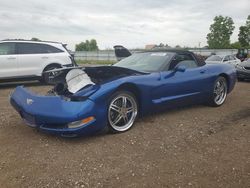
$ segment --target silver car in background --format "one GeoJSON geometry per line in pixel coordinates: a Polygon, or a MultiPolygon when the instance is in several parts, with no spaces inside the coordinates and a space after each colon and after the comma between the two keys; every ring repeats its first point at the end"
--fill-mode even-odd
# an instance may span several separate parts
{"type": "Polygon", "coordinates": [[[212,55],[208,57],[205,61],[207,63],[222,63],[231,64],[235,66],[241,62],[240,60],[233,55],[212,55]]]}
{"type": "Polygon", "coordinates": [[[249,79],[250,81],[250,58],[249,58],[243,62],[240,63],[236,65],[237,75],[239,81],[244,81],[242,80],[249,79]]]}

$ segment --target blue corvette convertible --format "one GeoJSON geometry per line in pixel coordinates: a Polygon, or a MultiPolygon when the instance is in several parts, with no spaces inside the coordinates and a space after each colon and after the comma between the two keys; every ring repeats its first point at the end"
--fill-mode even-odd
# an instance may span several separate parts
{"type": "Polygon", "coordinates": [[[147,51],[133,54],[123,59],[117,63],[111,66],[93,67],[78,67],[64,68],[55,70],[58,75],[54,78],[57,85],[45,96],[37,95],[20,86],[15,89],[10,98],[10,102],[26,123],[30,126],[46,132],[69,137],[84,135],[88,135],[102,130],[107,126],[111,132],[123,132],[129,130],[134,124],[136,118],[159,110],[165,108],[198,103],[205,103],[216,107],[222,105],[225,101],[228,93],[233,90],[236,80],[236,69],[230,65],[222,64],[206,64],[197,58],[193,53],[188,51],[166,50],[160,50],[158,51],[147,51]]]}

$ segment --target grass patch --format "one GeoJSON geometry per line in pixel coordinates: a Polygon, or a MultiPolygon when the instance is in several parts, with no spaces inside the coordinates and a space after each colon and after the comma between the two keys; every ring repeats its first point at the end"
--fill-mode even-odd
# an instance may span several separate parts
{"type": "Polygon", "coordinates": [[[85,64],[89,64],[98,65],[99,64],[104,65],[108,65],[116,63],[116,61],[106,60],[76,60],[76,62],[78,65],[85,64]]]}

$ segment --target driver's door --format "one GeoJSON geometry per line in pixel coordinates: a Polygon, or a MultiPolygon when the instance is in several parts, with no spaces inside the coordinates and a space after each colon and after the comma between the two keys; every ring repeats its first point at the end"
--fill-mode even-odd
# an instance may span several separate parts
{"type": "Polygon", "coordinates": [[[152,101],[156,104],[173,105],[171,104],[181,102],[180,104],[188,102],[192,103],[197,102],[203,99],[204,94],[209,83],[208,78],[206,75],[207,69],[206,71],[206,66],[199,66],[195,58],[190,54],[177,54],[171,62],[169,67],[167,71],[162,71],[161,74],[160,86],[154,90],[156,99],[152,101]]]}

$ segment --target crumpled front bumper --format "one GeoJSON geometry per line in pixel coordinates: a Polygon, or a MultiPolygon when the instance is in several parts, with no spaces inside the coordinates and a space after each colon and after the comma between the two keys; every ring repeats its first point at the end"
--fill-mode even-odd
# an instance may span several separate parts
{"type": "Polygon", "coordinates": [[[89,99],[82,101],[68,101],[59,96],[42,96],[34,94],[23,87],[19,85],[10,96],[10,102],[23,119],[27,125],[37,128],[45,132],[70,137],[82,135],[88,135],[98,131],[105,127],[105,121],[101,121],[104,116],[103,112],[97,108],[95,103],[89,99]],[[95,118],[86,124],[80,127],[74,128],[68,128],[67,124],[76,121],[86,118],[92,116],[95,118]]]}

